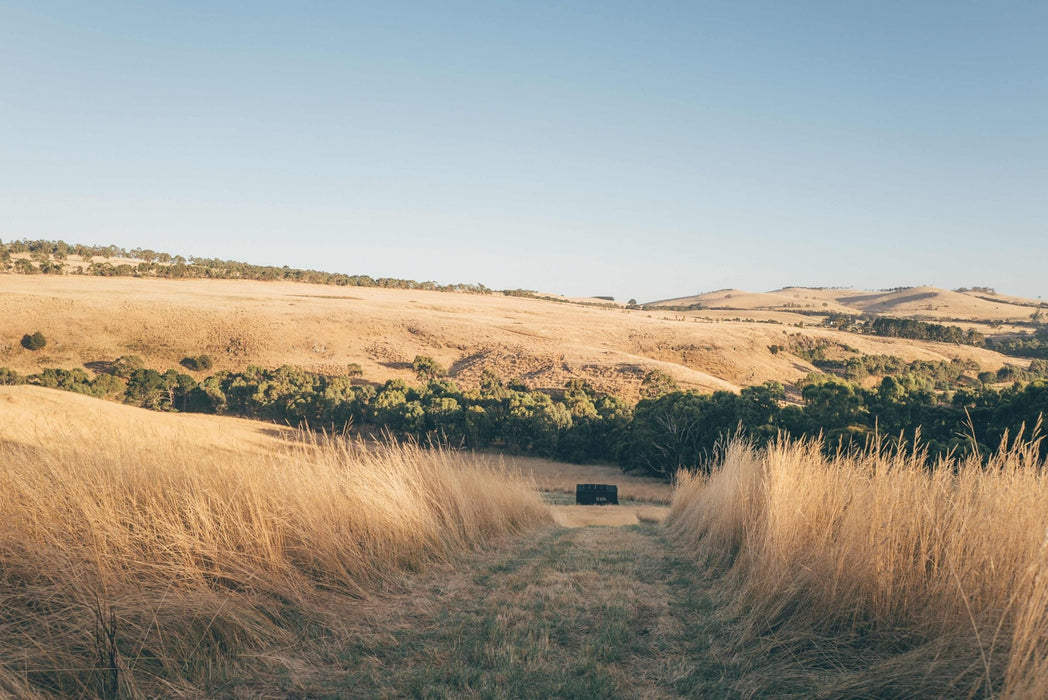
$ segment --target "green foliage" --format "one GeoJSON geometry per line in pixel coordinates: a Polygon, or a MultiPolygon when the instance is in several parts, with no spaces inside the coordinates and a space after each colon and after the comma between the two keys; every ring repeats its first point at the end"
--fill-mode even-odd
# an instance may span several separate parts
{"type": "Polygon", "coordinates": [[[927,389],[943,391],[964,386],[971,386],[974,382],[969,375],[978,372],[980,366],[972,360],[955,359],[948,361],[915,361],[908,363],[900,358],[890,355],[864,355],[843,360],[816,360],[812,363],[817,367],[852,382],[859,382],[870,376],[878,377],[893,376],[927,389]]]}
{"type": "Polygon", "coordinates": [[[48,368],[37,374],[31,375],[28,379],[29,383],[47,388],[64,390],[87,395],[94,395],[91,379],[84,370],[78,368],[71,370],[48,368]]]}
{"type": "Polygon", "coordinates": [[[210,355],[203,354],[198,356],[189,356],[184,358],[179,362],[182,366],[191,371],[207,371],[213,368],[213,360],[210,355]]]}
{"type": "MultiPolygon", "coordinates": [[[[946,391],[936,388],[971,370],[969,363],[906,363],[890,356],[868,356],[845,364],[841,372],[882,374],[880,382],[871,389],[838,376],[813,373],[801,388],[802,405],[785,405],[785,388],[773,382],[732,392],[661,391],[666,383],[656,375],[649,384],[661,388],[657,396],[642,399],[634,408],[621,399],[598,391],[584,379],[571,379],[558,394],[530,390],[518,381],[506,387],[494,372],[482,373],[479,390],[462,391],[454,381],[426,373],[432,379],[419,387],[397,379],[379,386],[355,384],[353,371],[333,378],[288,365],[273,369],[249,367],[242,372],[219,371],[200,382],[173,369],[162,372],[145,368],[137,356],[124,356],[111,363],[112,371],[91,377],[81,369],[46,369],[23,379],[31,384],[115,399],[152,409],[228,414],[335,430],[356,426],[425,441],[433,439],[472,449],[492,448],[568,460],[617,462],[625,469],[640,469],[669,478],[679,469],[705,469],[724,438],[739,433],[760,444],[784,431],[796,437],[824,435],[830,449],[861,445],[875,434],[887,441],[915,439],[917,427],[930,456],[976,449],[985,455],[1007,434],[1031,428],[1042,414],[1048,415],[1048,380],[1038,379],[997,391],[975,381],[946,391]]],[[[991,373],[986,380],[1020,380],[1048,374],[1048,362],[1037,360],[1026,369],[1006,366],[1004,374],[991,373]]],[[[12,370],[0,369],[0,384],[20,383],[23,378],[12,370]]]]}
{"type": "Polygon", "coordinates": [[[144,361],[139,355],[123,355],[114,360],[111,366],[111,373],[116,376],[126,379],[130,378],[133,372],[144,368],[144,361]]]}
{"type": "Polygon", "coordinates": [[[44,335],[39,330],[31,334],[25,334],[21,340],[21,346],[28,350],[33,351],[41,349],[47,345],[47,341],[44,335]]]}
{"type": "Polygon", "coordinates": [[[1000,353],[1019,357],[1025,357],[1043,359],[1048,359],[1048,326],[1038,329],[1032,333],[1024,333],[1000,339],[988,339],[986,346],[1000,353]]]}
{"type": "Polygon", "coordinates": [[[171,368],[162,374],[153,369],[137,369],[130,373],[125,394],[125,402],[138,406],[157,410],[182,411],[187,410],[191,394],[197,387],[197,382],[187,375],[178,373],[171,368]]]}
{"type": "Polygon", "coordinates": [[[14,370],[6,367],[0,367],[0,385],[18,385],[26,383],[26,378],[14,370]]]}
{"type": "Polygon", "coordinates": [[[646,399],[638,402],[629,431],[628,447],[620,456],[620,464],[625,469],[641,468],[655,474],[668,478],[681,469],[707,470],[720,440],[739,431],[756,440],[764,441],[774,436],[779,428],[779,403],[785,395],[782,386],[774,383],[767,384],[743,389],[738,395],[724,391],[708,395],[693,391],[669,393],[655,399],[646,399]]]}
{"type": "Polygon", "coordinates": [[[658,369],[653,369],[646,373],[642,381],[640,392],[642,397],[649,399],[655,399],[668,393],[673,392],[678,390],[678,386],[675,380],[667,373],[658,369]]]}
{"type": "Polygon", "coordinates": [[[352,275],[286,267],[264,266],[235,261],[181,256],[141,249],[128,250],[115,246],[96,246],[72,245],[61,241],[22,240],[0,245],[0,260],[6,264],[12,254],[29,253],[40,262],[37,266],[30,259],[22,258],[14,261],[14,271],[25,274],[54,273],[62,271],[62,265],[57,262],[75,254],[85,260],[95,257],[107,258],[105,262],[91,262],[87,268],[87,274],[99,276],[145,276],[176,279],[191,278],[222,279],[246,279],[268,281],[291,281],[342,286],[373,287],[432,290],[487,294],[493,292],[482,284],[453,284],[441,285],[431,281],[422,282],[392,278],[375,278],[365,275],[352,275]],[[125,264],[113,265],[108,258],[123,257],[141,260],[137,265],[125,264]]]}
{"type": "Polygon", "coordinates": [[[501,379],[496,373],[489,369],[484,369],[481,374],[479,382],[480,393],[483,398],[492,399],[503,399],[506,395],[506,390],[501,379]]]}
{"type": "Polygon", "coordinates": [[[92,395],[102,398],[105,397],[122,398],[126,392],[127,382],[119,377],[108,374],[98,374],[92,381],[92,395]]]}
{"type": "Polygon", "coordinates": [[[427,383],[447,375],[447,370],[435,360],[429,356],[418,355],[413,360],[412,367],[419,381],[425,383],[427,383]]]}
{"type": "Polygon", "coordinates": [[[980,346],[984,344],[985,339],[983,335],[971,329],[966,331],[958,326],[951,326],[908,319],[879,316],[867,324],[868,331],[876,336],[895,337],[980,346]]]}
{"type": "Polygon", "coordinates": [[[956,326],[885,316],[867,318],[835,312],[830,314],[821,322],[825,326],[846,331],[882,336],[980,346],[986,343],[985,336],[971,329],[967,330],[956,326]]]}

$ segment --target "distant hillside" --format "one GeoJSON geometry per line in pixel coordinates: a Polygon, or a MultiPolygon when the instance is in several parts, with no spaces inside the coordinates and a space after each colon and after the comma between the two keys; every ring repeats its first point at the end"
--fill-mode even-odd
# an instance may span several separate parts
{"type": "Polygon", "coordinates": [[[819,289],[791,287],[764,293],[755,293],[732,289],[652,302],[646,307],[691,307],[695,309],[757,311],[774,311],[800,313],[831,313],[873,314],[934,321],[961,321],[995,323],[1026,322],[1038,308],[1048,309],[1048,302],[998,294],[992,290],[980,288],[950,291],[928,286],[884,291],[865,291],[849,289],[819,289]]]}
{"type": "MultiPolygon", "coordinates": [[[[348,274],[253,264],[244,262],[211,258],[189,257],[139,248],[129,250],[115,246],[91,246],[44,240],[17,240],[6,244],[0,243],[0,270],[25,274],[79,274],[107,277],[129,276],[174,279],[237,279],[267,281],[292,281],[331,285],[487,293],[493,292],[482,284],[441,284],[431,281],[419,281],[395,278],[373,278],[367,275],[348,274]]],[[[523,296],[536,294],[529,290],[514,290],[507,292],[523,296]]]]}
{"type": "Polygon", "coordinates": [[[733,390],[771,380],[793,386],[818,369],[807,360],[806,350],[821,347],[839,354],[893,355],[907,361],[972,360],[985,370],[996,371],[1006,363],[1024,363],[978,347],[859,335],[822,326],[822,318],[798,316],[799,322],[758,322],[706,319],[706,311],[693,314],[578,305],[534,298],[486,294],[454,294],[436,291],[320,286],[300,283],[235,280],[182,280],[0,274],[0,364],[28,375],[47,367],[90,368],[125,355],[140,355],[148,367],[162,371],[179,366],[183,358],[207,354],[215,360],[213,370],[242,370],[250,365],[274,368],[286,363],[324,374],[342,374],[351,363],[363,369],[361,381],[378,382],[399,378],[413,381],[412,359],[419,354],[436,358],[463,387],[475,387],[484,369],[538,389],[562,390],[568,379],[584,379],[600,390],[636,400],[645,374],[655,369],[668,373],[684,388],[733,390]],[[38,331],[48,339],[45,348],[31,352],[19,344],[23,335],[38,331]]]}
{"type": "Polygon", "coordinates": [[[730,289],[640,307],[596,298],[576,299],[519,289],[496,292],[481,285],[451,285],[253,265],[239,262],[180,257],[143,249],[100,248],[45,241],[18,241],[0,244],[0,268],[26,274],[0,274],[0,365],[28,375],[48,367],[92,369],[124,355],[139,355],[150,368],[165,371],[204,353],[214,359],[214,371],[292,365],[326,375],[343,374],[350,365],[361,367],[363,383],[414,378],[411,363],[416,354],[436,358],[463,387],[475,387],[485,369],[538,390],[560,391],[570,379],[584,379],[597,390],[636,400],[645,375],[656,370],[670,375],[682,388],[734,391],[771,380],[793,388],[818,369],[812,359],[842,361],[853,355],[890,355],[905,361],[965,360],[994,373],[1007,364],[1022,366],[1029,361],[1007,358],[983,348],[913,338],[961,337],[957,334],[883,338],[843,330],[831,315],[870,313],[931,320],[966,318],[964,333],[1000,334],[1002,350],[1018,344],[1023,357],[1040,357],[1040,350],[1018,332],[1029,332],[1038,302],[1001,296],[986,288],[952,292],[927,287],[881,292],[793,287],[760,294],[730,289]],[[19,339],[40,330],[49,342],[38,352],[22,349],[19,339]]]}

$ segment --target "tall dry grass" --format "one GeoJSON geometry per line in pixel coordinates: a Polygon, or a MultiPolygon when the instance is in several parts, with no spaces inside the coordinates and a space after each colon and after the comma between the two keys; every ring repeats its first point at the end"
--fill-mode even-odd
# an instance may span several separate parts
{"type": "Polygon", "coordinates": [[[780,441],[760,451],[738,442],[727,447],[720,464],[709,477],[681,473],[666,525],[672,536],[718,568],[733,602],[735,643],[768,656],[767,672],[779,675],[784,688],[815,688],[826,697],[969,697],[1048,698],[1048,472],[1035,444],[1017,442],[982,462],[977,458],[944,461],[929,470],[920,451],[872,449],[863,454],[825,457],[818,444],[780,441]]]}
{"type": "Polygon", "coordinates": [[[131,428],[119,431],[100,427],[96,435],[74,439],[58,428],[38,429],[30,445],[0,440],[0,697],[88,697],[202,696],[214,691],[224,695],[237,677],[282,666],[290,650],[302,658],[312,636],[328,634],[324,608],[344,596],[360,597],[393,584],[407,572],[477,546],[492,538],[548,522],[550,513],[534,490],[518,476],[451,452],[404,446],[362,449],[341,439],[289,446],[281,452],[236,454],[175,439],[140,439],[131,428]]]}

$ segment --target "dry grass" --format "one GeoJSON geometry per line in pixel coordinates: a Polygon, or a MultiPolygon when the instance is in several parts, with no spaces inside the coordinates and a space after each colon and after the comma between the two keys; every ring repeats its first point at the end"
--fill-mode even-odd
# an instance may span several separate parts
{"type": "Polygon", "coordinates": [[[672,485],[661,479],[642,473],[640,469],[625,473],[617,466],[590,464],[580,465],[533,457],[508,455],[501,458],[510,469],[521,472],[531,477],[539,489],[548,492],[570,495],[573,503],[577,483],[605,483],[618,485],[619,500],[669,504],[673,493],[672,485]]]}
{"type": "Polygon", "coordinates": [[[664,506],[624,505],[591,506],[563,505],[553,504],[550,508],[555,523],[562,527],[574,528],[578,527],[609,526],[617,527],[632,525],[660,523],[664,518],[669,508],[664,506]]]}
{"type": "Polygon", "coordinates": [[[446,560],[496,537],[550,522],[549,511],[523,478],[448,452],[393,446],[364,450],[340,439],[232,452],[194,442],[192,431],[135,430],[135,424],[98,419],[91,434],[65,428],[61,422],[39,423],[20,440],[0,439],[0,697],[98,696],[103,697],[196,696],[232,693],[226,685],[244,674],[280,673],[292,649],[296,658],[308,658],[311,638],[328,634],[324,609],[331,601],[397,586],[398,578],[431,562],[446,560]]]}
{"type": "Polygon", "coordinates": [[[718,316],[713,310],[685,314],[594,308],[526,298],[373,288],[348,288],[288,283],[223,280],[175,280],[0,274],[0,364],[28,374],[44,367],[72,368],[129,354],[138,354],[154,369],[174,368],[185,355],[210,354],[217,370],[240,370],[250,364],[273,368],[286,363],[329,374],[343,373],[348,363],[360,363],[366,380],[381,382],[394,377],[414,381],[410,363],[416,354],[430,355],[450,369],[452,378],[464,387],[475,386],[482,371],[490,368],[505,379],[520,378],[533,388],[561,389],[570,378],[585,378],[597,389],[636,400],[644,373],[655,368],[671,373],[683,387],[706,391],[729,390],[770,380],[794,384],[816,368],[786,353],[771,354],[769,345],[789,345],[793,333],[845,343],[866,354],[894,354],[906,360],[973,359],[989,371],[1000,368],[1005,358],[986,349],[865,336],[808,328],[820,319],[784,312],[748,313],[744,316],[805,324],[803,329],[769,323],[699,322],[698,316],[718,316]],[[34,353],[18,345],[23,334],[39,330],[47,337],[48,346],[34,353]]]}
{"type": "Polygon", "coordinates": [[[434,567],[425,575],[413,578],[408,592],[361,604],[346,642],[333,663],[315,667],[300,679],[301,697],[320,698],[681,698],[723,698],[739,668],[705,644],[718,634],[700,573],[665,540],[658,525],[625,527],[548,528],[471,558],[469,567],[434,567]]]}
{"type": "Polygon", "coordinates": [[[754,310],[778,310],[801,309],[811,312],[839,312],[853,314],[867,312],[931,320],[977,319],[1002,322],[1027,320],[1040,302],[1006,295],[993,295],[977,292],[962,293],[926,286],[922,286],[888,292],[847,289],[817,289],[790,287],[766,293],[754,293],[736,289],[726,289],[694,296],[668,300],[662,303],[673,305],[701,304],[705,309],[754,310]]]}
{"type": "Polygon", "coordinates": [[[1048,508],[1048,473],[1033,444],[1004,447],[983,466],[977,459],[940,463],[933,471],[925,468],[922,454],[873,450],[860,456],[823,457],[818,445],[781,442],[759,452],[736,443],[727,449],[721,466],[710,479],[682,473],[666,524],[675,539],[724,569],[743,624],[738,627],[739,643],[793,658],[797,683],[813,682],[822,695],[835,697],[958,696],[1045,697],[1048,692],[1048,508]]]}

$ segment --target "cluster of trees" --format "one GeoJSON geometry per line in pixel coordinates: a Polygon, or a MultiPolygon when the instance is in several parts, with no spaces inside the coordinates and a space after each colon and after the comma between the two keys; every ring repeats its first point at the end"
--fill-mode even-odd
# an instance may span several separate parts
{"type": "Polygon", "coordinates": [[[351,425],[389,432],[398,436],[423,440],[434,438],[478,449],[491,448],[542,455],[569,461],[614,461],[632,415],[632,407],[622,399],[595,391],[586,381],[572,380],[557,394],[531,390],[519,383],[504,384],[494,373],[484,372],[477,390],[463,390],[447,378],[445,370],[429,357],[417,357],[414,365],[420,384],[414,385],[393,379],[380,386],[360,382],[358,366],[339,376],[325,376],[291,366],[267,369],[252,366],[241,372],[220,371],[199,381],[173,369],[161,372],[143,367],[138,356],[124,356],[111,363],[96,363],[99,372],[93,379],[84,370],[47,369],[27,377],[0,367],[0,384],[26,383],[119,400],[132,405],[161,410],[227,414],[339,430],[351,425]]]}
{"type": "Polygon", "coordinates": [[[771,384],[743,389],[741,393],[718,392],[708,396],[697,392],[676,392],[637,403],[630,428],[628,449],[621,453],[623,468],[638,467],[668,477],[681,467],[705,469],[723,438],[739,431],[757,443],[764,443],[783,431],[795,437],[824,436],[828,449],[863,447],[876,437],[886,442],[918,440],[932,459],[953,452],[964,454],[977,449],[981,455],[990,453],[1006,435],[1015,436],[1025,425],[1027,437],[1042,415],[1048,417],[1048,381],[1041,379],[1024,385],[1017,383],[1002,391],[986,388],[956,391],[946,400],[907,378],[885,377],[874,390],[841,379],[824,376],[823,381],[813,381],[802,388],[803,406],[783,404],[782,386],[771,384]]]}
{"type": "Polygon", "coordinates": [[[1029,324],[1034,326],[1036,330],[1002,338],[988,337],[972,329],[966,330],[956,326],[883,316],[870,318],[840,313],[831,313],[823,321],[823,325],[840,330],[881,336],[934,341],[985,347],[1006,355],[1018,357],[1048,359],[1048,325],[1044,325],[1048,315],[1039,308],[1031,316],[1029,324]]]}
{"type": "Polygon", "coordinates": [[[822,370],[853,382],[860,382],[870,376],[880,377],[893,376],[930,390],[944,391],[957,388],[975,386],[979,382],[972,376],[979,371],[980,365],[972,360],[953,359],[949,361],[931,361],[917,360],[908,362],[896,356],[878,354],[876,355],[861,355],[840,360],[816,359],[812,361],[815,366],[822,370]]]}
{"type": "Polygon", "coordinates": [[[21,340],[21,346],[28,350],[33,351],[41,349],[46,346],[47,342],[46,338],[39,330],[31,334],[28,333],[23,336],[21,340]]]}
{"type": "Polygon", "coordinates": [[[441,284],[431,281],[420,281],[392,278],[373,278],[367,275],[355,275],[273,266],[265,266],[214,258],[186,257],[139,248],[129,250],[115,246],[87,246],[56,241],[36,240],[17,240],[5,244],[0,240],[0,270],[8,270],[28,274],[62,274],[66,268],[64,261],[70,256],[79,256],[86,261],[98,256],[107,260],[91,262],[83,272],[87,274],[101,276],[143,276],[178,279],[184,278],[239,279],[270,281],[292,281],[341,286],[376,287],[446,291],[488,294],[493,292],[482,284],[441,284]],[[110,258],[129,258],[141,262],[112,264],[110,258]],[[28,254],[29,257],[12,258],[17,254],[28,254]]]}
{"type": "MultiPolygon", "coordinates": [[[[681,468],[704,468],[723,437],[739,432],[760,443],[784,431],[796,437],[822,435],[833,450],[842,445],[860,446],[873,437],[913,440],[919,427],[921,442],[933,457],[952,451],[991,450],[1008,430],[1013,435],[1023,424],[1031,428],[1042,414],[1048,415],[1048,381],[1041,379],[999,390],[979,385],[952,391],[938,391],[960,368],[952,363],[902,363],[895,358],[875,356],[863,362],[862,371],[887,373],[872,390],[841,377],[813,374],[801,389],[802,405],[786,404],[784,387],[774,382],[746,388],[739,393],[679,391],[670,377],[659,371],[650,372],[642,386],[643,399],[634,406],[575,378],[559,392],[532,391],[519,382],[505,383],[491,371],[484,372],[476,389],[462,390],[436,361],[419,355],[413,364],[419,383],[390,380],[379,386],[359,381],[355,365],[341,376],[325,376],[291,366],[267,369],[252,366],[241,372],[220,371],[200,380],[173,369],[161,372],[144,367],[141,358],[126,355],[110,363],[96,363],[94,378],[82,369],[47,369],[27,377],[0,367],[0,384],[28,383],[113,399],[152,409],[227,414],[337,430],[352,426],[422,440],[434,438],[477,449],[492,448],[577,462],[606,461],[668,477],[681,468]]],[[[1048,362],[1038,370],[1048,375],[1048,362]]]]}
{"type": "Polygon", "coordinates": [[[1003,354],[1020,357],[1048,359],[1048,326],[1044,326],[1031,333],[1024,333],[1005,339],[988,339],[986,343],[987,347],[1003,354]]]}
{"type": "Polygon", "coordinates": [[[978,346],[985,345],[985,336],[973,329],[966,330],[958,326],[927,322],[910,319],[885,316],[867,317],[834,312],[829,314],[823,321],[823,325],[840,330],[888,337],[951,343],[978,346]]]}

